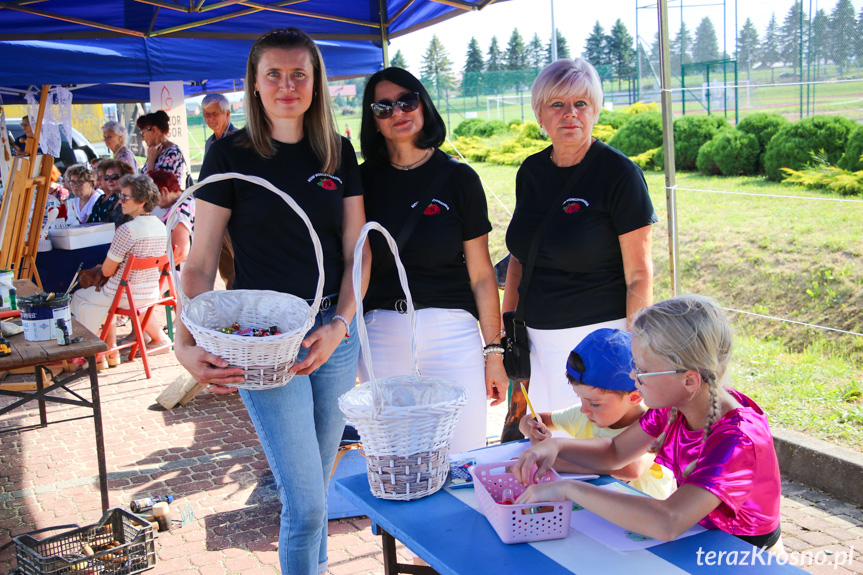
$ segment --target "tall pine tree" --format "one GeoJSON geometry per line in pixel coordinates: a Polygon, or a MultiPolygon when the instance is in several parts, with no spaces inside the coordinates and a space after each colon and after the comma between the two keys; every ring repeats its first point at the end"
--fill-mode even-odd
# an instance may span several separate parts
{"type": "Polygon", "coordinates": [[[812,27],[813,39],[812,37],[811,55],[816,65],[816,79],[818,74],[818,69],[822,64],[825,65],[830,57],[831,40],[830,35],[830,19],[824,9],[819,9],[814,17],[812,27]]]}
{"type": "Polygon", "coordinates": [[[751,71],[757,57],[759,48],[759,39],[757,30],[751,19],[747,18],[738,36],[736,50],[736,57],[740,66],[747,70],[747,79],[751,79],[751,71]]]}
{"type": "Polygon", "coordinates": [[[606,48],[607,48],[607,38],[604,29],[597,20],[589,37],[587,38],[582,56],[586,60],[595,66],[600,66],[608,63],[606,48]]]}
{"type": "MultiPolygon", "coordinates": [[[[800,57],[801,49],[801,32],[805,24],[805,20],[802,9],[802,4],[799,0],[794,2],[786,16],[780,29],[780,54],[782,62],[792,67],[797,74],[799,70],[801,63],[800,57]]],[[[805,53],[805,45],[803,49],[805,53]]]]}
{"type": "Polygon", "coordinates": [[[442,91],[447,90],[452,87],[452,62],[449,58],[448,54],[441,41],[434,34],[423,57],[421,73],[425,84],[435,87],[439,97],[442,91]]]}
{"type": "Polygon", "coordinates": [[[541,68],[545,65],[545,56],[542,43],[539,36],[536,32],[533,38],[527,47],[527,61],[529,69],[537,70],[541,68]]]}
{"type": "Polygon", "coordinates": [[[693,61],[698,62],[712,61],[719,59],[719,51],[715,28],[710,18],[704,17],[701,21],[695,32],[695,37],[692,50],[693,61]]]}
{"type": "Polygon", "coordinates": [[[472,37],[469,44],[465,59],[465,65],[463,70],[462,87],[463,95],[467,97],[472,95],[476,97],[476,102],[478,105],[478,96],[482,90],[484,63],[482,53],[479,45],[475,37],[472,37]]]}
{"type": "Polygon", "coordinates": [[[396,53],[393,57],[390,63],[390,66],[397,67],[407,70],[408,68],[405,58],[400,49],[396,53]]]}
{"type": "MultiPolygon", "coordinates": [[[[556,28],[557,54],[558,59],[571,58],[567,41],[559,29],[556,28]]],[[[550,41],[546,46],[546,62],[551,64],[552,53],[550,41]]]]}
{"type": "Polygon", "coordinates": [[[500,94],[502,86],[502,80],[503,60],[496,36],[493,36],[487,53],[486,66],[486,71],[489,73],[485,76],[486,82],[486,86],[490,86],[495,94],[500,94]]]}
{"type": "Polygon", "coordinates": [[[677,37],[670,42],[670,54],[672,70],[680,70],[682,65],[692,63],[691,52],[692,41],[690,33],[687,28],[685,22],[682,22],[677,37]]]}
{"type": "Polygon", "coordinates": [[[830,16],[830,37],[832,41],[830,47],[830,55],[839,68],[839,75],[843,75],[850,59],[854,54],[855,44],[859,43],[860,39],[856,37],[856,26],[854,7],[850,0],[838,0],[830,16]]]}
{"type": "Polygon", "coordinates": [[[775,13],[772,13],[760,47],[759,59],[763,65],[769,67],[771,71],[771,82],[775,81],[774,74],[774,64],[781,62],[781,33],[776,18],[775,13]]]}
{"type": "Polygon", "coordinates": [[[608,57],[615,73],[620,81],[620,77],[632,74],[635,66],[633,40],[622,20],[618,19],[611,29],[608,38],[608,57]]]}
{"type": "Polygon", "coordinates": [[[523,70],[527,68],[527,61],[525,45],[522,37],[516,27],[512,33],[508,42],[506,53],[504,58],[506,70],[523,70]]]}

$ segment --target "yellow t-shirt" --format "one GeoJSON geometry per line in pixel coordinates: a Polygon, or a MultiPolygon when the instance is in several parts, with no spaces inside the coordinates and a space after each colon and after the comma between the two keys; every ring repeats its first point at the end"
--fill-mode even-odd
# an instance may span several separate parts
{"type": "MultiPolygon", "coordinates": [[[[568,433],[576,439],[605,438],[614,437],[626,429],[599,428],[580,411],[580,405],[550,413],[553,426],[568,433]]],[[[676,482],[671,471],[655,462],[642,476],[630,482],[629,485],[657,499],[665,499],[676,490],[676,482]]]]}

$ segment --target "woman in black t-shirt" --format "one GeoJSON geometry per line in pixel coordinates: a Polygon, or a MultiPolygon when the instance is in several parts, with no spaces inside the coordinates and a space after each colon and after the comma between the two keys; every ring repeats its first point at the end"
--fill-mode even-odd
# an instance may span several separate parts
{"type": "Polygon", "coordinates": [[[503,311],[514,310],[522,297],[529,337],[531,366],[530,397],[536,411],[554,411],[578,403],[562,376],[569,352],[587,334],[602,327],[626,329],[636,311],[652,303],[651,225],[657,221],[641,170],[625,156],[590,135],[602,107],[602,86],[596,70],[584,59],[561,59],[542,70],[532,87],[531,102],[538,122],[551,139],[552,146],[524,160],[516,179],[516,206],[505,239],[512,256],[507,274],[503,311]],[[526,291],[520,280],[537,229],[551,209],[553,213],[540,241],[533,274],[526,291]],[[565,191],[571,176],[585,168],[575,188],[565,191]]]}
{"type": "MultiPolygon", "coordinates": [[[[233,171],[261,177],[291,196],[308,216],[321,242],[325,270],[324,291],[328,305],[323,304],[291,370],[296,374],[288,384],[268,390],[239,390],[275,478],[282,505],[278,551],[282,573],[313,575],[327,571],[327,527],[326,498],[328,483],[345,423],[337,399],[355,384],[359,346],[356,338],[350,338],[356,306],[351,279],[354,246],[365,221],[361,183],[355,155],[349,143],[335,133],[323,59],[313,40],[299,29],[275,29],[257,39],[250,52],[245,84],[247,127],[214,142],[205,158],[200,177],[233,171]]],[[[229,230],[235,256],[235,289],[276,290],[313,300],[319,276],[312,240],[302,220],[278,195],[248,182],[231,179],[207,185],[197,191],[195,237],[181,280],[189,297],[213,289],[224,233],[229,230]]],[[[229,368],[226,361],[199,348],[185,327],[178,321],[176,353],[179,360],[199,382],[209,383],[216,393],[244,380],[242,368],[229,368]]]]}
{"type": "MultiPolygon", "coordinates": [[[[466,389],[469,399],[456,428],[451,449],[458,451],[485,446],[487,398],[498,404],[508,382],[503,368],[500,341],[500,310],[497,283],[488,248],[488,233],[491,229],[483,188],[476,173],[467,165],[457,164],[437,148],[445,139],[445,125],[422,84],[406,70],[391,67],[372,75],[365,88],[360,139],[365,163],[361,166],[366,202],[366,219],[380,222],[395,238],[414,210],[423,210],[411,233],[399,248],[417,311],[416,320],[419,371],[424,375],[459,381],[466,389]],[[483,341],[490,345],[483,353],[483,341]]],[[[381,235],[370,234],[373,255],[371,281],[364,301],[365,317],[376,376],[405,375],[412,371],[408,346],[409,326],[402,293],[393,259],[381,235]]]]}

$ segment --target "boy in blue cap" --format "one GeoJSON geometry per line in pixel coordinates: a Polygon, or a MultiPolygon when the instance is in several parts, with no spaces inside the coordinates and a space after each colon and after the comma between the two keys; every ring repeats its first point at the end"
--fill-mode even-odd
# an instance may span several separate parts
{"type": "MultiPolygon", "coordinates": [[[[534,443],[548,439],[553,431],[561,430],[578,439],[614,437],[639,419],[645,410],[641,403],[641,396],[631,376],[632,369],[631,334],[617,329],[597,329],[584,338],[569,355],[566,367],[566,376],[575,393],[581,398],[581,403],[562,410],[537,414],[541,421],[536,421],[529,413],[522,419],[519,426],[521,432],[534,443]]],[[[589,469],[558,459],[554,466],[555,470],[566,473],[597,473],[611,475],[656,498],[665,499],[675,490],[676,484],[671,471],[654,462],[654,454],[648,453],[623,468],[614,470],[589,469]]]]}

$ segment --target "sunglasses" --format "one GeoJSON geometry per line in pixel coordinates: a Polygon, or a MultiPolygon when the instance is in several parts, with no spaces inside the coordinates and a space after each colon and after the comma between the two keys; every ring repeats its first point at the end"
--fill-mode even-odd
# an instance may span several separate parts
{"type": "Polygon", "coordinates": [[[401,96],[394,103],[387,100],[381,100],[371,104],[372,111],[375,117],[379,119],[385,119],[390,118],[393,114],[395,105],[404,113],[409,113],[414,111],[418,108],[420,100],[417,92],[411,92],[401,96]]]}
{"type": "Polygon", "coordinates": [[[106,175],[102,176],[103,179],[109,181],[114,181],[119,180],[122,176],[118,174],[109,174],[111,175],[106,175]]]}
{"type": "Polygon", "coordinates": [[[679,374],[685,373],[690,370],[684,369],[678,369],[676,370],[663,371],[655,372],[639,372],[635,369],[634,372],[635,378],[643,385],[642,378],[647,377],[662,375],[679,374]]]}

